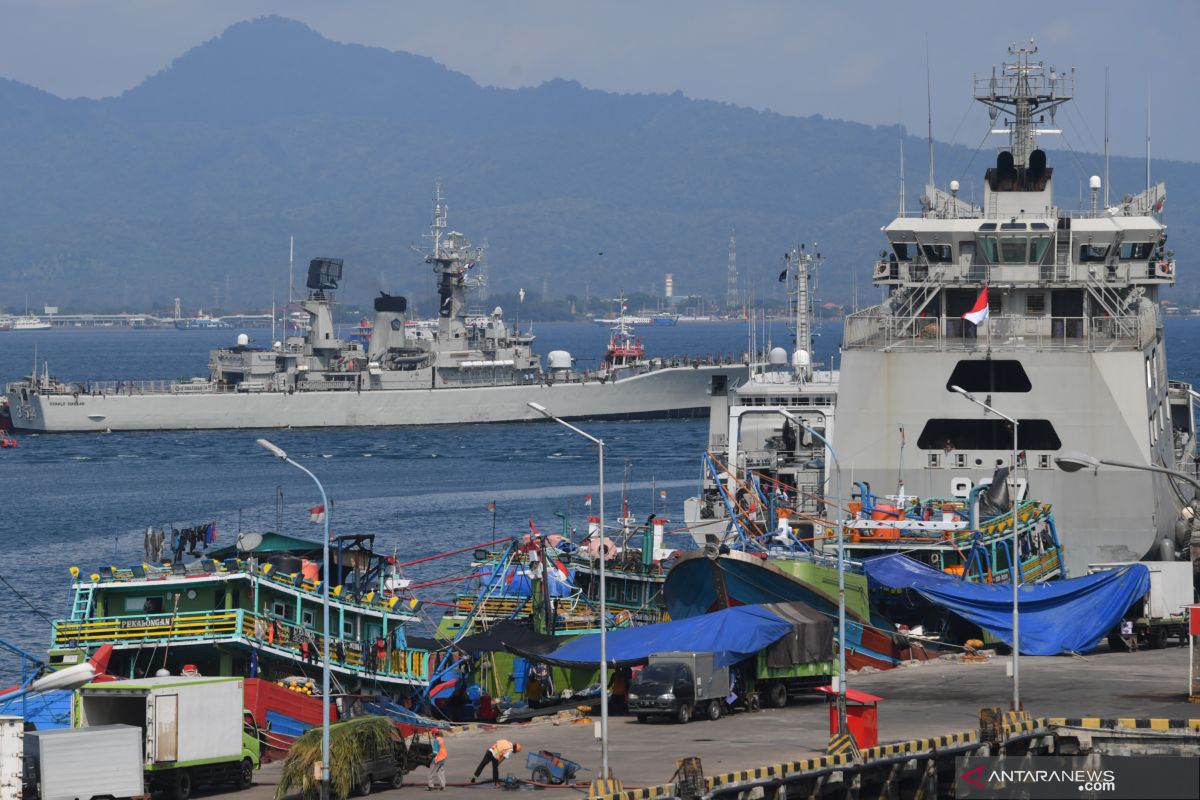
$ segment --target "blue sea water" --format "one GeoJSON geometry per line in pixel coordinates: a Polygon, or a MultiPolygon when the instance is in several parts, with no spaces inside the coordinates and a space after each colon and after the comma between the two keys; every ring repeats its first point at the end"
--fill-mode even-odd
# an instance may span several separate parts
{"type": "MultiPolygon", "coordinates": [[[[281,530],[319,540],[321,527],[308,522],[308,509],[320,502],[315,484],[297,470],[272,458],[254,443],[257,436],[268,437],[320,477],[331,499],[333,533],[375,533],[378,550],[409,560],[493,539],[489,502],[496,501],[497,536],[528,533],[530,519],[544,532],[561,529],[555,512],[568,512],[571,526],[586,530],[583,497],[597,493],[597,459],[587,441],[553,423],[402,428],[21,435],[18,449],[0,451],[0,578],[0,637],[41,655],[49,642],[49,619],[64,614],[71,565],[89,572],[104,564],[126,566],[143,561],[142,536],[146,526],[189,526],[216,520],[218,545],[231,544],[238,531],[275,530],[277,492],[282,494],[281,530]]],[[[206,374],[208,349],[235,341],[238,331],[112,330],[56,330],[0,334],[0,381],[28,374],[36,357],[62,379],[163,379],[206,374]]],[[[583,428],[605,440],[608,517],[614,518],[625,486],[633,515],[642,518],[663,507],[657,491],[667,490],[666,515],[680,525],[683,499],[696,491],[707,428],[705,420],[583,423],[583,428]]],[[[748,349],[747,324],[713,322],[641,329],[649,355],[740,353],[748,349]]],[[[536,324],[538,353],[567,349],[585,366],[594,367],[607,342],[607,329],[590,323],[536,324]]],[[[419,582],[468,573],[469,554],[420,564],[407,573],[419,582]]],[[[787,343],[791,338],[782,322],[757,330],[759,342],[787,343]]],[[[836,350],[836,329],[819,338],[818,354],[836,350]]],[[[428,590],[431,599],[448,598],[455,583],[428,590]]],[[[16,665],[0,654],[0,679],[16,665]]],[[[270,332],[249,329],[251,337],[266,343],[270,332]]]]}
{"type": "MultiPolygon", "coordinates": [[[[46,620],[64,614],[71,565],[89,571],[105,563],[125,566],[143,561],[142,534],[147,526],[184,526],[217,521],[219,546],[231,543],[238,531],[275,530],[277,494],[282,496],[281,530],[319,540],[320,528],[308,521],[308,509],[320,502],[315,485],[300,472],[270,457],[253,441],[264,434],[320,477],[331,499],[334,533],[374,533],[378,550],[409,560],[491,540],[493,520],[486,507],[495,500],[497,536],[525,534],[531,520],[544,532],[560,529],[556,512],[567,513],[572,526],[584,529],[583,497],[596,493],[596,454],[585,441],[560,426],[546,423],[404,428],[22,435],[18,449],[0,450],[0,578],[0,636],[36,654],[44,654],[51,632],[46,620]]],[[[161,379],[205,374],[209,348],[232,342],[238,331],[174,331],[58,330],[0,334],[0,381],[28,374],[35,356],[63,379],[161,379]]],[[[680,526],[683,500],[697,489],[708,422],[702,420],[583,423],[583,428],[607,441],[607,502],[611,521],[625,487],[634,516],[645,519],[665,488],[667,517],[680,526]]],[[[642,330],[650,355],[740,353],[748,348],[746,323],[693,323],[642,330]]],[[[607,330],[591,324],[537,324],[537,350],[568,349],[587,367],[603,352],[607,330]]],[[[1200,319],[1170,318],[1166,322],[1171,377],[1200,383],[1200,319]]],[[[420,564],[407,574],[420,581],[467,574],[469,554],[420,564]]],[[[821,326],[817,359],[828,365],[841,337],[839,325],[821,326]]],[[[782,322],[757,331],[758,341],[785,344],[791,340],[782,322]]],[[[0,686],[15,673],[17,662],[0,652],[0,686]]],[[[446,598],[453,590],[453,583],[429,591],[429,599],[446,598]]],[[[246,331],[265,343],[266,331],[246,331]]]]}

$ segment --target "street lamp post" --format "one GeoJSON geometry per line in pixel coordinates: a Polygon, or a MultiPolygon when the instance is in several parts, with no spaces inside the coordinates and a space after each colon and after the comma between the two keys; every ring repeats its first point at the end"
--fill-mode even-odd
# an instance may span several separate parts
{"type": "Polygon", "coordinates": [[[1196,497],[1200,498],[1200,483],[1197,479],[1182,472],[1155,465],[1124,462],[1115,460],[1098,458],[1079,452],[1067,451],[1054,459],[1059,469],[1068,472],[1075,472],[1086,468],[1098,471],[1099,466],[1104,465],[1149,472],[1167,475],[1184,481],[1192,485],[1196,490],[1196,497]]]}
{"type": "Polygon", "coordinates": [[[1016,473],[1017,469],[1019,420],[1002,413],[959,386],[953,384],[949,389],[963,396],[969,401],[1007,421],[1012,425],[1013,435],[1011,476],[1013,483],[1012,518],[1012,539],[1009,574],[1013,589],[1012,614],[1013,689],[1012,710],[1017,711],[1021,710],[1019,691],[1019,651],[1020,647],[1019,626],[1019,602],[1018,593],[1019,585],[1023,579],[1018,532],[1018,522],[1019,500],[1016,473]]]}
{"type": "Polygon", "coordinates": [[[842,489],[842,475],[839,461],[835,452],[828,440],[800,418],[784,408],[776,408],[781,415],[822,442],[833,460],[835,471],[835,485],[837,509],[837,548],[838,582],[839,688],[837,703],[839,736],[849,733],[846,711],[847,682],[846,653],[847,632],[846,627],[845,575],[844,530],[844,509],[842,489]]]}
{"type": "Polygon", "coordinates": [[[327,497],[321,482],[311,471],[288,457],[286,452],[266,439],[259,438],[256,443],[275,456],[298,469],[307,475],[315,482],[320,493],[324,515],[322,596],[323,612],[322,699],[322,753],[320,795],[321,800],[329,800],[330,778],[330,671],[329,667],[330,659],[329,644],[330,630],[329,593],[330,563],[329,544],[329,513],[327,497]]]}
{"type": "Polygon", "coordinates": [[[526,404],[532,409],[547,418],[560,424],[596,445],[598,449],[599,509],[600,520],[598,550],[599,570],[600,664],[601,749],[602,779],[606,781],[609,777],[608,742],[608,672],[606,642],[606,577],[604,535],[605,506],[604,451],[605,445],[603,440],[593,436],[557,417],[541,404],[531,401],[526,404]]]}

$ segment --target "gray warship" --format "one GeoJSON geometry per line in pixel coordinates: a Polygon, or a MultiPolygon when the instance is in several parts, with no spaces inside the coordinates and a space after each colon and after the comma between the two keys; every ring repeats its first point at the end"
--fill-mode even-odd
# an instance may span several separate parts
{"type": "Polygon", "coordinates": [[[1033,59],[1037,48],[1010,47],[1011,62],[975,81],[975,99],[988,108],[992,132],[1009,138],[984,176],[982,207],[963,200],[957,180],[942,190],[929,182],[918,214],[901,213],[882,229],[888,244],[873,268],[873,282],[888,292],[885,301],[845,319],[834,444],[846,474],[884,494],[898,489],[938,496],[964,496],[999,467],[1011,467],[1016,476],[1012,490],[1054,504],[1070,575],[1084,575],[1088,564],[1190,558],[1195,507],[1190,487],[1160,470],[1193,471],[1195,420],[1192,386],[1169,379],[1158,293],[1176,282],[1176,260],[1166,243],[1163,183],[1147,186],[1113,204],[1101,199],[1102,179],[1091,177],[1091,206],[1072,210],[1055,205],[1054,172],[1037,138],[1054,132],[1055,109],[1071,99],[1075,77],[1033,59]],[[1140,466],[1137,470],[1104,467],[1068,475],[1056,461],[1071,450],[1140,466]],[[1018,422],[1017,464],[1013,465],[1012,425],[965,397],[955,387],[1018,422]]]}
{"type": "Polygon", "coordinates": [[[440,305],[436,328],[431,335],[416,336],[408,331],[406,298],[382,293],[374,302],[375,320],[368,343],[339,337],[332,310],[344,263],[340,259],[320,258],[311,261],[307,277],[308,295],[301,305],[308,320],[308,331],[260,349],[241,334],[235,346],[211,351],[208,377],[182,381],[69,382],[53,378],[46,366],[7,386],[5,396],[15,430],[50,432],[416,425],[508,422],[543,418],[526,404],[536,401],[563,418],[642,418],[707,415],[710,382],[725,379],[741,367],[732,364],[647,357],[625,325],[614,329],[606,357],[597,370],[577,372],[570,352],[550,351],[545,369],[532,347],[534,336],[508,326],[499,307],[488,315],[465,317],[467,291],[483,286],[475,268],[484,254],[460,232],[447,230],[447,211],[439,189],[435,196],[430,248],[423,255],[437,277],[440,305]]]}

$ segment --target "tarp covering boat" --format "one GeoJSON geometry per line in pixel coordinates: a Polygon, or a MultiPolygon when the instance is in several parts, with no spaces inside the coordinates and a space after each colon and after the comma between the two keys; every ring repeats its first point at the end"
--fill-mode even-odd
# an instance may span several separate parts
{"type": "MultiPolygon", "coordinates": [[[[716,666],[732,665],[764,649],[780,645],[768,654],[778,662],[803,663],[832,659],[832,624],[826,617],[801,603],[738,606],[693,618],[613,631],[607,634],[607,660],[611,666],[630,666],[646,662],[651,654],[676,651],[714,652],[716,666]]],[[[565,667],[588,667],[597,664],[600,658],[598,633],[574,639],[546,655],[527,653],[515,647],[508,648],[537,660],[565,667]]]]}
{"type": "MultiPolygon", "coordinates": [[[[495,567],[488,565],[482,567],[478,574],[481,584],[480,594],[485,595],[497,591],[506,595],[529,596],[533,591],[533,580],[529,566],[519,565],[506,567],[497,575],[495,587],[492,582],[495,567]]],[[[553,565],[547,572],[551,597],[569,597],[575,590],[574,581],[574,570],[560,570],[553,565]]]]}
{"type": "Polygon", "coordinates": [[[499,652],[514,648],[519,649],[525,653],[539,654],[553,651],[563,640],[562,638],[536,632],[528,624],[512,620],[502,620],[494,624],[488,630],[467,636],[454,643],[453,648],[466,652],[499,652]]]}
{"type": "MultiPolygon", "coordinates": [[[[1130,605],[1149,591],[1149,571],[1143,564],[1133,564],[1078,578],[1023,585],[1018,589],[1021,653],[1028,655],[1056,655],[1061,653],[1089,651],[1114,628],[1130,605]]],[[[930,568],[900,553],[867,559],[863,567],[872,582],[891,589],[912,589],[926,599],[971,621],[1011,646],[1012,638],[1012,588],[1010,584],[976,584],[930,568]]]]}

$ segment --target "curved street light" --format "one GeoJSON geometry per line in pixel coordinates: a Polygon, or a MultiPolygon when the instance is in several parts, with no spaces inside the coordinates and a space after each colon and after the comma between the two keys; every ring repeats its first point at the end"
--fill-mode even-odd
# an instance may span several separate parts
{"type": "Polygon", "coordinates": [[[295,467],[310,477],[316,484],[321,496],[324,515],[322,597],[323,615],[322,698],[322,752],[320,794],[321,800],[329,800],[330,778],[330,716],[329,712],[330,696],[330,663],[329,640],[330,636],[329,583],[330,558],[329,549],[329,516],[327,495],[319,479],[309,470],[289,457],[285,451],[266,439],[258,438],[257,444],[279,459],[295,467]]]}
{"type": "Polygon", "coordinates": [[[844,526],[844,508],[842,490],[842,475],[839,461],[835,451],[827,439],[799,417],[784,408],[776,408],[779,414],[823,443],[828,451],[835,467],[835,485],[837,509],[837,546],[838,580],[839,689],[837,700],[838,724],[838,735],[849,734],[846,712],[847,702],[846,642],[847,640],[846,623],[845,579],[844,526]]]}
{"type": "Polygon", "coordinates": [[[1018,447],[1019,421],[1002,413],[958,385],[950,385],[950,390],[1010,423],[1013,431],[1011,478],[1013,483],[1012,514],[1012,542],[1010,555],[1009,574],[1013,589],[1012,610],[1012,620],[1013,640],[1012,644],[1013,684],[1012,710],[1017,711],[1021,710],[1019,691],[1019,655],[1020,647],[1019,624],[1019,601],[1018,590],[1023,578],[1018,530],[1018,513],[1020,504],[1017,489],[1016,475],[1018,456],[1018,447]]]}
{"type": "Polygon", "coordinates": [[[600,521],[598,551],[599,568],[600,666],[601,747],[602,779],[610,778],[608,752],[608,672],[606,642],[606,577],[604,536],[605,512],[604,452],[605,444],[603,440],[591,435],[558,417],[541,404],[529,400],[526,405],[543,416],[562,425],[596,445],[598,449],[599,471],[599,513],[600,521]]]}

